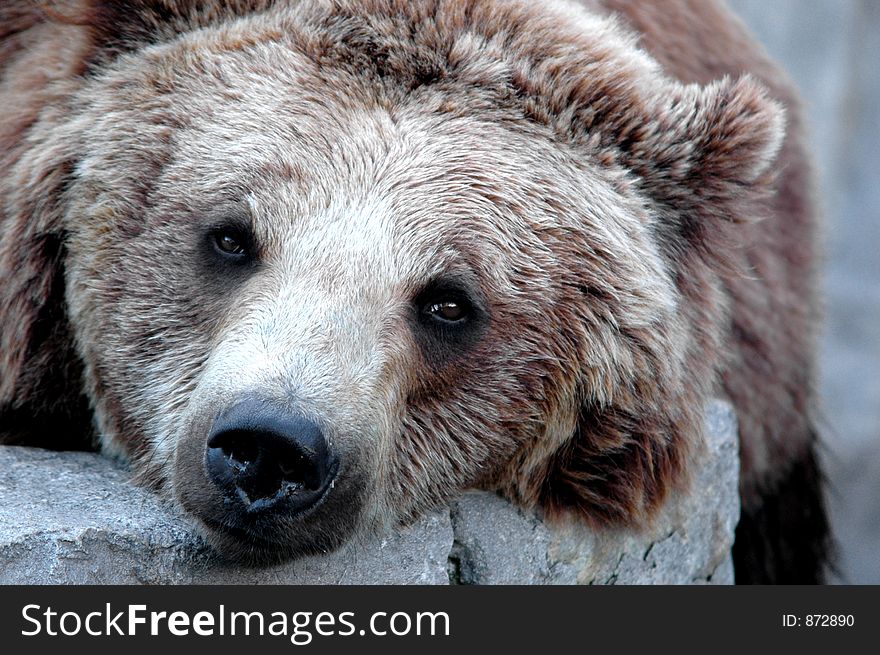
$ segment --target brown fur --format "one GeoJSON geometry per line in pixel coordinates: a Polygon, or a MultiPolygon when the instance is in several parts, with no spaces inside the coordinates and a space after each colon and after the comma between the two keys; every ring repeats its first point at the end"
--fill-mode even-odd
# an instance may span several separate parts
{"type": "Polygon", "coordinates": [[[526,506],[577,514],[599,524],[646,521],[671,488],[686,478],[688,460],[699,445],[700,409],[710,395],[724,391],[736,406],[742,434],[743,500],[751,513],[813,446],[815,299],[814,209],[799,112],[792,88],[727,12],[713,2],[584,2],[593,15],[568,4],[535,7],[523,2],[190,2],[80,2],[36,10],[23,1],[0,8],[0,98],[20,108],[0,131],[0,321],[0,434],[5,441],[34,441],[37,431],[91,434],[92,418],[105,448],[131,458],[145,480],[173,492],[194,515],[211,502],[201,463],[209,408],[222,391],[210,382],[223,344],[241,342],[249,308],[274,296],[368,297],[350,331],[308,337],[312,355],[338,375],[323,394],[351,407],[302,400],[299,409],[323,418],[353,464],[332,505],[350,516],[282,526],[292,554],[337,543],[351,533],[388,520],[405,520],[470,485],[496,489],[526,506]],[[428,265],[457,272],[482,297],[486,320],[450,355],[407,327],[403,308],[430,276],[428,265]],[[192,241],[201,217],[249,195],[245,218],[263,239],[261,275],[212,282],[195,267],[192,241]],[[263,216],[346,217],[380,201],[396,245],[385,260],[358,259],[359,278],[349,271],[356,261],[318,248],[292,258],[296,242],[330,227],[263,216]],[[334,351],[350,340],[371,346],[343,357],[334,351]],[[295,267],[315,283],[293,293],[295,267]],[[286,205],[279,200],[292,183],[300,190],[286,205]],[[603,19],[619,12],[620,28],[603,19]],[[251,150],[236,145],[257,138],[251,150]]]}

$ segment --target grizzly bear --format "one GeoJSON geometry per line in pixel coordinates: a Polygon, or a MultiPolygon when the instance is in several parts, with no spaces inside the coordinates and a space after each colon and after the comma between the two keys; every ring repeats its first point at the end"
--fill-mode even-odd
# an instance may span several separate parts
{"type": "Polygon", "coordinates": [[[666,495],[681,488],[701,443],[700,414],[709,396],[724,395],[735,407],[741,435],[742,516],[734,552],[737,581],[820,581],[828,540],[815,450],[816,206],[798,102],[790,84],[728,11],[715,1],[526,0],[76,0],[49,2],[10,1],[0,7],[0,438],[3,442],[67,448],[93,445],[129,462],[138,480],[177,500],[225,555],[259,563],[325,550],[373,530],[410,520],[468,487],[494,490],[524,507],[602,525],[647,525],[666,495]]]}

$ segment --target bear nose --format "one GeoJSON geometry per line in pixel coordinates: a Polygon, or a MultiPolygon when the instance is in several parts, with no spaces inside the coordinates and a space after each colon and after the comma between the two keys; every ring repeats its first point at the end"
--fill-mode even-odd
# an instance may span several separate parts
{"type": "Polygon", "coordinates": [[[216,418],[208,439],[204,463],[210,478],[223,492],[227,500],[232,502],[235,510],[243,510],[247,513],[269,511],[293,514],[306,510],[317,502],[326,491],[338,468],[319,426],[304,417],[288,413],[268,403],[248,399],[237,404],[216,418]]]}

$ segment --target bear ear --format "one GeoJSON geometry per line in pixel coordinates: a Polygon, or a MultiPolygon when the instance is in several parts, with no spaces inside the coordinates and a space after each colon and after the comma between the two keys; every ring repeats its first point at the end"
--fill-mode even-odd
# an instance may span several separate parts
{"type": "Polygon", "coordinates": [[[737,79],[725,78],[705,86],[673,84],[647,112],[624,124],[616,136],[622,160],[637,177],[644,193],[658,204],[663,214],[682,237],[700,246],[711,242],[711,233],[724,225],[751,221],[760,218],[760,201],[772,190],[776,170],[773,163],[782,145],[785,131],[785,113],[782,105],[770,98],[765,88],[749,75],[737,79]]]}
{"type": "Polygon", "coordinates": [[[650,190],[661,200],[684,207],[723,198],[761,182],[768,172],[781,146],[784,135],[784,110],[780,104],[769,98],[765,88],[748,75],[736,80],[726,78],[705,86],[693,85],[679,86],[653,108],[654,116],[646,116],[644,125],[632,125],[633,133],[622,133],[622,139],[632,139],[627,156],[650,190]]]}

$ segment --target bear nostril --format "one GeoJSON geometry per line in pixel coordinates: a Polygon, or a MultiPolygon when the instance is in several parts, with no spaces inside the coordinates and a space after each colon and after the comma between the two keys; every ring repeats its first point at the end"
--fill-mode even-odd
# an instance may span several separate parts
{"type": "Polygon", "coordinates": [[[319,472],[312,466],[306,456],[300,453],[293,453],[280,457],[277,464],[281,479],[291,483],[300,484],[309,489],[315,489],[320,486],[321,482],[319,472]]]}
{"type": "Polygon", "coordinates": [[[231,510],[237,508],[247,512],[266,511],[294,513],[307,509],[323,496],[336,472],[337,464],[331,456],[320,428],[314,423],[302,417],[285,414],[270,404],[246,401],[234,406],[216,420],[208,440],[205,455],[205,466],[212,482],[223,491],[231,510]]]}
{"type": "Polygon", "coordinates": [[[232,433],[229,438],[222,443],[218,443],[216,447],[219,447],[230,462],[231,465],[243,470],[250,464],[258,459],[258,450],[255,444],[252,443],[247,435],[232,433]]]}

